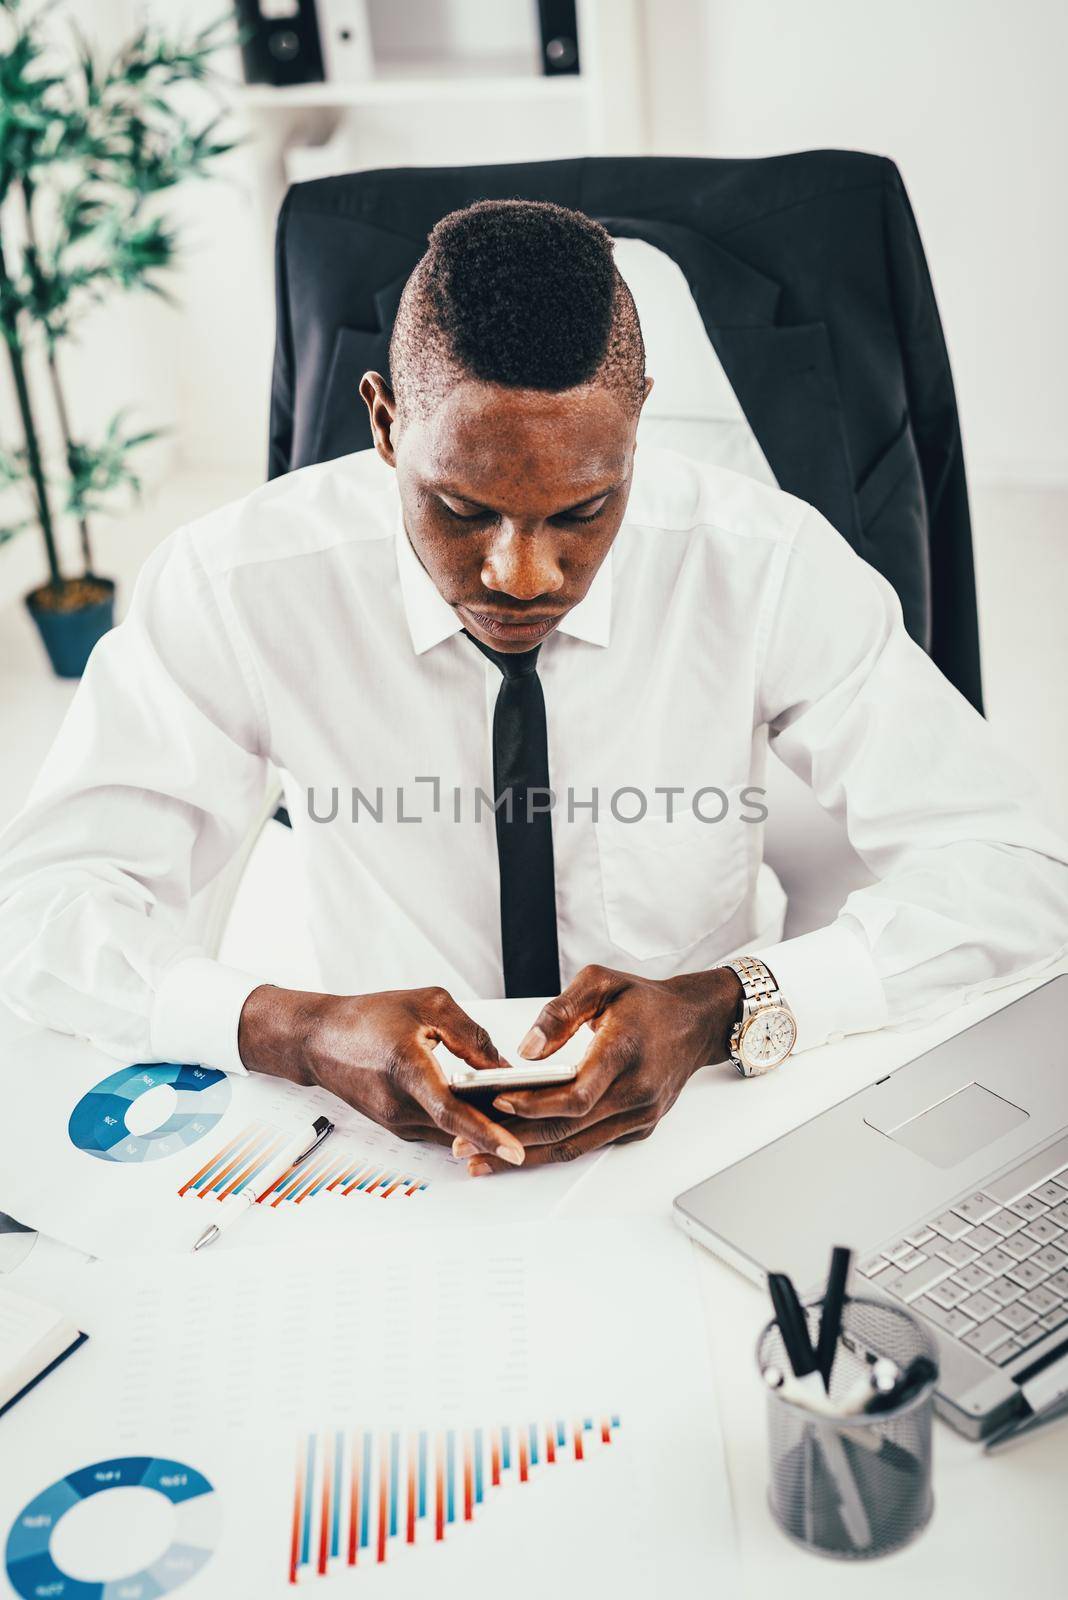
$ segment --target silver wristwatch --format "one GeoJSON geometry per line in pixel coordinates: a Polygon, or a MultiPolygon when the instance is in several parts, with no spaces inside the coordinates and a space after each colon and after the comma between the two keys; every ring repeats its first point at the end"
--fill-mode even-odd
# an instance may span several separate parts
{"type": "Polygon", "coordinates": [[[743,985],[744,997],[741,1017],[732,1030],[729,1043],[729,1054],[737,1069],[744,1076],[761,1075],[780,1065],[794,1049],[797,1033],[795,1016],[779,991],[775,978],[763,962],[752,956],[743,956],[722,964],[735,972],[743,985]]]}

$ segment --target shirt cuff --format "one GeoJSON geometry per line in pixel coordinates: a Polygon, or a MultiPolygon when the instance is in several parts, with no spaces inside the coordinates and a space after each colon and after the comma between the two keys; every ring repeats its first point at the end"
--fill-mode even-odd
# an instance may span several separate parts
{"type": "Polygon", "coordinates": [[[203,956],[182,957],[167,968],[157,989],[150,1024],[150,1035],[153,1052],[157,1060],[200,1065],[234,1074],[247,1074],[238,1051],[238,1025],[242,1007],[249,994],[265,980],[203,956]]]}
{"type": "Polygon", "coordinates": [[[849,1033],[879,1029],[887,1023],[887,1005],[883,988],[868,948],[843,922],[839,921],[759,950],[746,951],[767,965],[797,1022],[795,1053],[832,1041],[849,1033]]]}

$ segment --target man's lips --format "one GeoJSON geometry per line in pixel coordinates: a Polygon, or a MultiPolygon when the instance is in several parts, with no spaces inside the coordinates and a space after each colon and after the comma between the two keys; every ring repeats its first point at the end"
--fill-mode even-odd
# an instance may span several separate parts
{"type": "Polygon", "coordinates": [[[562,611],[536,616],[521,613],[518,617],[505,613],[484,613],[469,607],[462,607],[484,633],[504,640],[521,641],[532,641],[547,633],[567,612],[562,611]]]}

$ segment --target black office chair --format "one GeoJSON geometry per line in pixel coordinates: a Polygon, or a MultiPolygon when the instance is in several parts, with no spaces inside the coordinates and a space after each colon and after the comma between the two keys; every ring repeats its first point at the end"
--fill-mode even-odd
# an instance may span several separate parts
{"type": "Polygon", "coordinates": [[[277,334],[270,417],[269,476],[371,446],[370,431],[356,385],[367,368],[388,372],[388,338],[404,284],[438,218],[479,198],[519,197],[554,201],[592,214],[618,236],[644,239],[672,257],[682,269],[712,344],[779,485],[815,505],[898,590],[908,630],[973,705],[983,710],[970,523],[960,433],[948,356],[923,250],[902,181],[893,163],[881,157],[829,150],[758,160],[611,158],[463,168],[393,169],[326,179],[290,188],[277,228],[277,334]]]}

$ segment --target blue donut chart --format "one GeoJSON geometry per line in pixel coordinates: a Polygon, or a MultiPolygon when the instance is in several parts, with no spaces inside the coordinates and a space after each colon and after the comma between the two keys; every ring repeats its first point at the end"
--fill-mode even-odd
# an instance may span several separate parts
{"type": "Polygon", "coordinates": [[[24,1600],[47,1596],[53,1600],[153,1600],[175,1589],[197,1573],[213,1553],[218,1507],[212,1484],[198,1471],[178,1461],[149,1457],[126,1457],[100,1461],[71,1473],[44,1489],[24,1506],[9,1534],[5,1554],[6,1574],[16,1594],[24,1600]],[[118,1579],[96,1581],[71,1578],[56,1564],[50,1549],[53,1532],[64,1515],[77,1503],[108,1490],[131,1487],[151,1489],[166,1497],[175,1508],[175,1535],[170,1545],[151,1566],[118,1579]]]}
{"type": "Polygon", "coordinates": [[[167,1063],[163,1064],[136,1064],[124,1067],[99,1082],[78,1101],[69,1118],[68,1135],[75,1147],[96,1158],[119,1163],[140,1163],[170,1156],[197,1142],[214,1127],[229,1106],[231,1091],[226,1073],[196,1065],[167,1063]],[[172,1113],[158,1129],[142,1134],[130,1133],[125,1118],[131,1103],[159,1085],[170,1085],[175,1090],[176,1104],[172,1113]]]}

